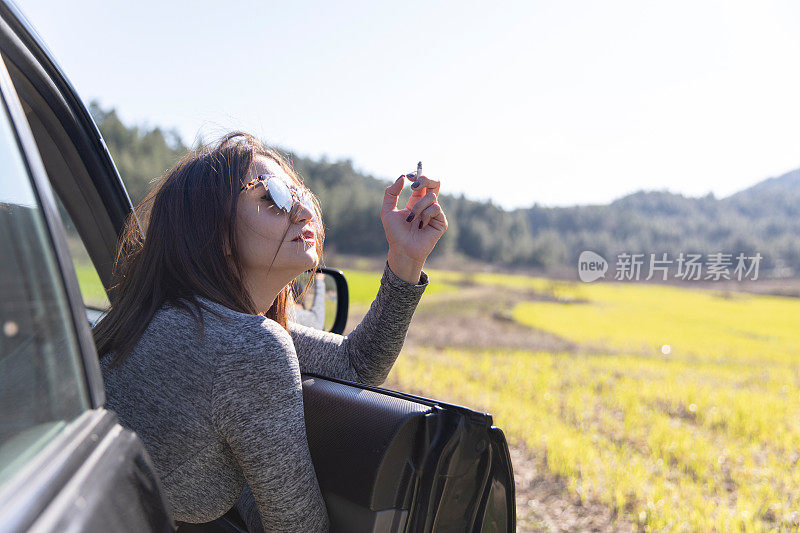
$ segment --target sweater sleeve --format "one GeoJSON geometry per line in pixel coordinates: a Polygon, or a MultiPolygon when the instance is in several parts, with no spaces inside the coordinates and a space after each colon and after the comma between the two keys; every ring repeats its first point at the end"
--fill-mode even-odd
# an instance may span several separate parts
{"type": "Polygon", "coordinates": [[[212,390],[212,415],[215,426],[230,448],[240,466],[248,487],[241,498],[255,504],[243,509],[249,526],[257,532],[262,524],[265,531],[298,532],[328,531],[329,526],[327,512],[314,470],[306,437],[299,366],[291,338],[285,330],[273,321],[259,317],[259,321],[243,325],[233,339],[220,339],[220,348],[212,390]]]}
{"type": "Polygon", "coordinates": [[[390,269],[387,261],[377,295],[366,315],[347,337],[310,328],[290,322],[290,331],[296,347],[301,371],[378,386],[384,382],[402,348],[411,319],[421,296],[428,284],[428,276],[423,271],[417,284],[413,284],[400,279],[390,269]]]}

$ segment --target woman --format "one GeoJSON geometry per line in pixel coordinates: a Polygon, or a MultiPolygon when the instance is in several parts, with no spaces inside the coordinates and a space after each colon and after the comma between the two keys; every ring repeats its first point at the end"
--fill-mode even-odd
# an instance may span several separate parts
{"type": "Polygon", "coordinates": [[[225,136],[216,147],[192,152],[170,171],[136,211],[147,229],[142,239],[136,218],[130,220],[116,256],[118,282],[111,294],[111,310],[93,330],[104,372],[108,408],[117,412],[122,424],[137,431],[149,452],[177,521],[206,522],[221,516],[238,501],[251,528],[279,531],[325,531],[329,521],[309,453],[304,424],[300,372],[311,372],[374,385],[382,384],[401,349],[412,314],[428,280],[421,267],[448,225],[437,199],[440,183],[422,176],[414,180],[412,197],[403,210],[396,207],[406,176],[402,176],[386,189],[380,216],[390,247],[378,295],[366,316],[347,338],[287,322],[293,280],[301,273],[318,265],[324,237],[318,204],[280,156],[249,135],[237,132],[225,136]]]}

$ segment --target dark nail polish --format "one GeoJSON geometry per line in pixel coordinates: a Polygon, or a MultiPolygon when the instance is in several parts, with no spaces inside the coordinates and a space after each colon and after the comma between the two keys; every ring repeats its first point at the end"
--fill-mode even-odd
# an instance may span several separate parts
{"type": "Polygon", "coordinates": [[[417,181],[413,183],[412,182],[411,188],[415,188],[419,187],[420,183],[421,182],[417,181]]]}
{"type": "Polygon", "coordinates": [[[423,225],[423,221],[421,219],[419,222],[419,229],[422,229],[423,225]]]}
{"type": "Polygon", "coordinates": [[[407,217],[406,221],[409,222],[411,222],[412,221],[414,217],[414,213],[413,212],[407,217]]]}

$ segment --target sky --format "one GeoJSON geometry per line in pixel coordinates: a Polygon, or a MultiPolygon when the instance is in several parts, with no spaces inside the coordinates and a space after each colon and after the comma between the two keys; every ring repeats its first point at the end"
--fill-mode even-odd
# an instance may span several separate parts
{"type": "Polygon", "coordinates": [[[320,2],[165,1],[17,0],[17,5],[34,26],[83,99],[116,108],[125,123],[177,129],[187,144],[200,136],[208,141],[236,128],[251,132],[268,142],[307,156],[351,160],[358,170],[389,180],[423,163],[423,173],[442,182],[442,191],[493,202],[506,208],[606,203],[637,190],[666,190],[691,196],[726,196],[765,179],[800,167],[800,3],[790,1],[594,1],[320,2]]]}

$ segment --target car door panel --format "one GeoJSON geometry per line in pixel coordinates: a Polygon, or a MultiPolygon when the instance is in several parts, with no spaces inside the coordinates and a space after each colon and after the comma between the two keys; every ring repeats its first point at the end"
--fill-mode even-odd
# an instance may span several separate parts
{"type": "Polygon", "coordinates": [[[172,522],[148,457],[136,435],[118,424],[116,415],[102,408],[87,412],[72,423],[61,439],[54,440],[14,478],[0,490],[0,514],[3,518],[0,531],[74,531],[79,532],[112,531],[173,531],[172,522]]]}
{"type": "Polygon", "coordinates": [[[334,529],[340,531],[479,531],[485,525],[489,530],[510,531],[514,522],[513,493],[513,475],[503,432],[494,426],[490,415],[429,399],[370,386],[304,374],[303,389],[307,434],[312,457],[334,529]],[[497,507],[496,502],[502,497],[505,505],[497,507]]]}

